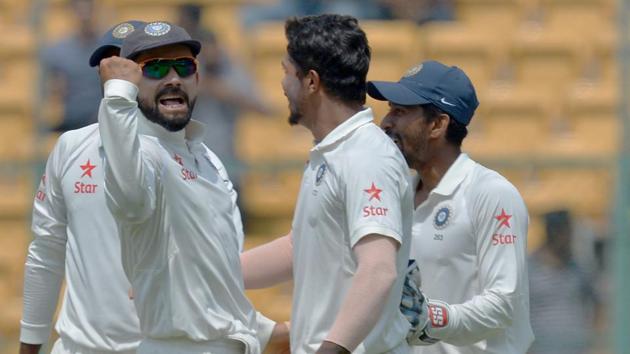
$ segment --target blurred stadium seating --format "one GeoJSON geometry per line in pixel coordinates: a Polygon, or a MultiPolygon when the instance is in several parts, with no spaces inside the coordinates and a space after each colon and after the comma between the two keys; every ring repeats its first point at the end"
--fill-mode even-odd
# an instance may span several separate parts
{"type": "MultiPolygon", "coordinates": [[[[600,236],[608,235],[614,191],[615,161],[619,148],[619,120],[617,116],[619,99],[618,66],[616,56],[615,2],[611,0],[456,0],[457,21],[428,24],[420,27],[405,21],[362,21],[374,52],[369,79],[395,80],[416,62],[431,58],[462,67],[471,77],[478,90],[481,104],[464,145],[465,150],[475,159],[504,173],[525,196],[532,219],[529,238],[531,250],[541,243],[542,232],[538,215],[551,208],[568,207],[579,217],[592,219],[600,236]]],[[[41,166],[56,136],[41,132],[41,122],[53,120],[58,107],[52,102],[38,102],[40,87],[37,57],[38,45],[58,39],[73,27],[73,17],[64,5],[67,0],[35,1],[0,0],[0,183],[0,330],[0,353],[15,353],[20,314],[23,262],[30,235],[28,231],[31,202],[41,166]]],[[[239,121],[237,134],[238,154],[249,167],[243,185],[249,224],[248,248],[288,231],[303,166],[312,142],[311,134],[302,128],[291,128],[286,124],[287,103],[280,86],[282,72],[280,64],[286,45],[282,23],[264,23],[247,32],[240,28],[237,16],[239,1],[217,0],[198,1],[205,6],[204,22],[212,27],[232,52],[242,57],[275,107],[284,113],[270,120],[250,114],[239,121]]],[[[185,1],[159,0],[102,0],[103,28],[124,19],[154,20],[161,19],[174,20],[174,6],[185,1]]],[[[272,289],[250,293],[255,304],[274,318],[287,319],[289,314],[290,284],[272,289]]],[[[369,99],[379,119],[386,113],[387,106],[369,99]]]]}

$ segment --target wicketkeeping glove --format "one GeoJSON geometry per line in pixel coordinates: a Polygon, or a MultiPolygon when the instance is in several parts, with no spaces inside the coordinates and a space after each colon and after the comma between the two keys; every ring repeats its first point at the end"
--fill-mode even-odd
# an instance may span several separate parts
{"type": "Polygon", "coordinates": [[[426,345],[430,345],[439,341],[439,339],[431,338],[427,332],[431,327],[433,315],[429,302],[421,291],[421,278],[419,269],[415,260],[410,260],[408,266],[403,288],[403,293],[400,306],[400,309],[410,323],[411,327],[408,333],[407,338],[408,343],[413,346],[426,345]]]}

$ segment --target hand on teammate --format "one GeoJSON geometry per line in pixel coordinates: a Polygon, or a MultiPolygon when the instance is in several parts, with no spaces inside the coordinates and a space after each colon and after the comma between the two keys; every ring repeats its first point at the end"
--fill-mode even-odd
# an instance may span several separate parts
{"type": "Polygon", "coordinates": [[[100,62],[99,71],[102,83],[112,79],[119,79],[128,81],[137,86],[142,78],[142,71],[139,65],[134,61],[124,58],[115,56],[104,59],[100,62]]]}

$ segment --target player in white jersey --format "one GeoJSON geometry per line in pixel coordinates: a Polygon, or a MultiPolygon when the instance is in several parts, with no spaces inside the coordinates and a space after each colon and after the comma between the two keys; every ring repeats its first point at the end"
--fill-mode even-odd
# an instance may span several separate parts
{"type": "Polygon", "coordinates": [[[98,113],[103,151],[108,161],[105,170],[105,196],[120,231],[123,270],[132,283],[143,339],[138,349],[139,353],[236,353],[257,354],[262,349],[256,335],[274,328],[272,321],[264,330],[257,326],[258,317],[245,296],[239,257],[242,241],[242,228],[232,189],[219,161],[201,141],[204,128],[201,123],[190,119],[198,87],[197,56],[201,43],[192,39],[181,27],[165,22],[153,22],[134,32],[125,40],[121,52],[122,58],[113,57],[101,61],[100,72],[105,94],[98,113]]]}
{"type": "MultiPolygon", "coordinates": [[[[115,223],[105,204],[103,177],[103,158],[97,124],[93,124],[87,127],[66,133],[61,136],[50,155],[34,201],[32,224],[34,239],[29,248],[25,269],[23,317],[21,323],[20,354],[38,353],[43,343],[47,343],[51,330],[51,325],[64,275],[66,280],[66,289],[56,329],[60,337],[55,344],[52,353],[134,353],[140,339],[138,320],[133,303],[128,299],[127,292],[130,285],[122,270],[119,241],[115,223]]],[[[117,24],[105,34],[90,59],[90,66],[97,66],[102,58],[117,54],[124,38],[136,28],[145,24],[139,21],[130,21],[117,24]]]]}
{"type": "Polygon", "coordinates": [[[291,125],[301,124],[311,131],[315,139],[304,174],[292,225],[292,234],[247,252],[242,257],[246,287],[264,287],[292,278],[294,282],[293,303],[291,321],[291,352],[300,354],[349,353],[409,353],[409,347],[405,339],[410,326],[398,307],[409,253],[412,211],[412,193],[406,177],[408,172],[403,156],[392,142],[373,121],[372,111],[364,106],[366,94],[366,76],[369,68],[370,52],[365,34],[352,16],[323,15],[289,19],[286,23],[287,54],[281,63],[285,73],[282,85],[289,102],[291,125]]]}
{"type": "Polygon", "coordinates": [[[528,212],[522,198],[514,186],[498,173],[480,165],[461,152],[461,144],[478,103],[473,85],[462,69],[447,66],[435,61],[427,61],[409,70],[398,82],[368,82],[368,92],[374,99],[389,101],[390,109],[380,125],[400,148],[410,167],[419,173],[415,183],[415,207],[411,257],[418,261],[422,278],[422,290],[428,299],[429,321],[418,325],[409,340],[414,344],[431,346],[415,347],[415,353],[459,353],[524,354],[533,340],[529,317],[529,295],[526,256],[528,221],[528,212]]]}

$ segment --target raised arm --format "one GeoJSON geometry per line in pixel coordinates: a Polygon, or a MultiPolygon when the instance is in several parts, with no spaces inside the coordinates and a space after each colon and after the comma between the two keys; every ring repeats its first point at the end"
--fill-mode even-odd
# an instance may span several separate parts
{"type": "Polygon", "coordinates": [[[100,67],[101,78],[104,83],[104,96],[99,109],[99,122],[101,138],[107,161],[105,169],[105,180],[106,194],[108,205],[114,215],[138,222],[143,220],[155,209],[155,181],[157,168],[159,160],[148,152],[143,150],[138,132],[138,119],[143,119],[136,100],[138,89],[137,85],[142,75],[140,68],[135,62],[120,57],[113,57],[102,60],[100,67]]]}

